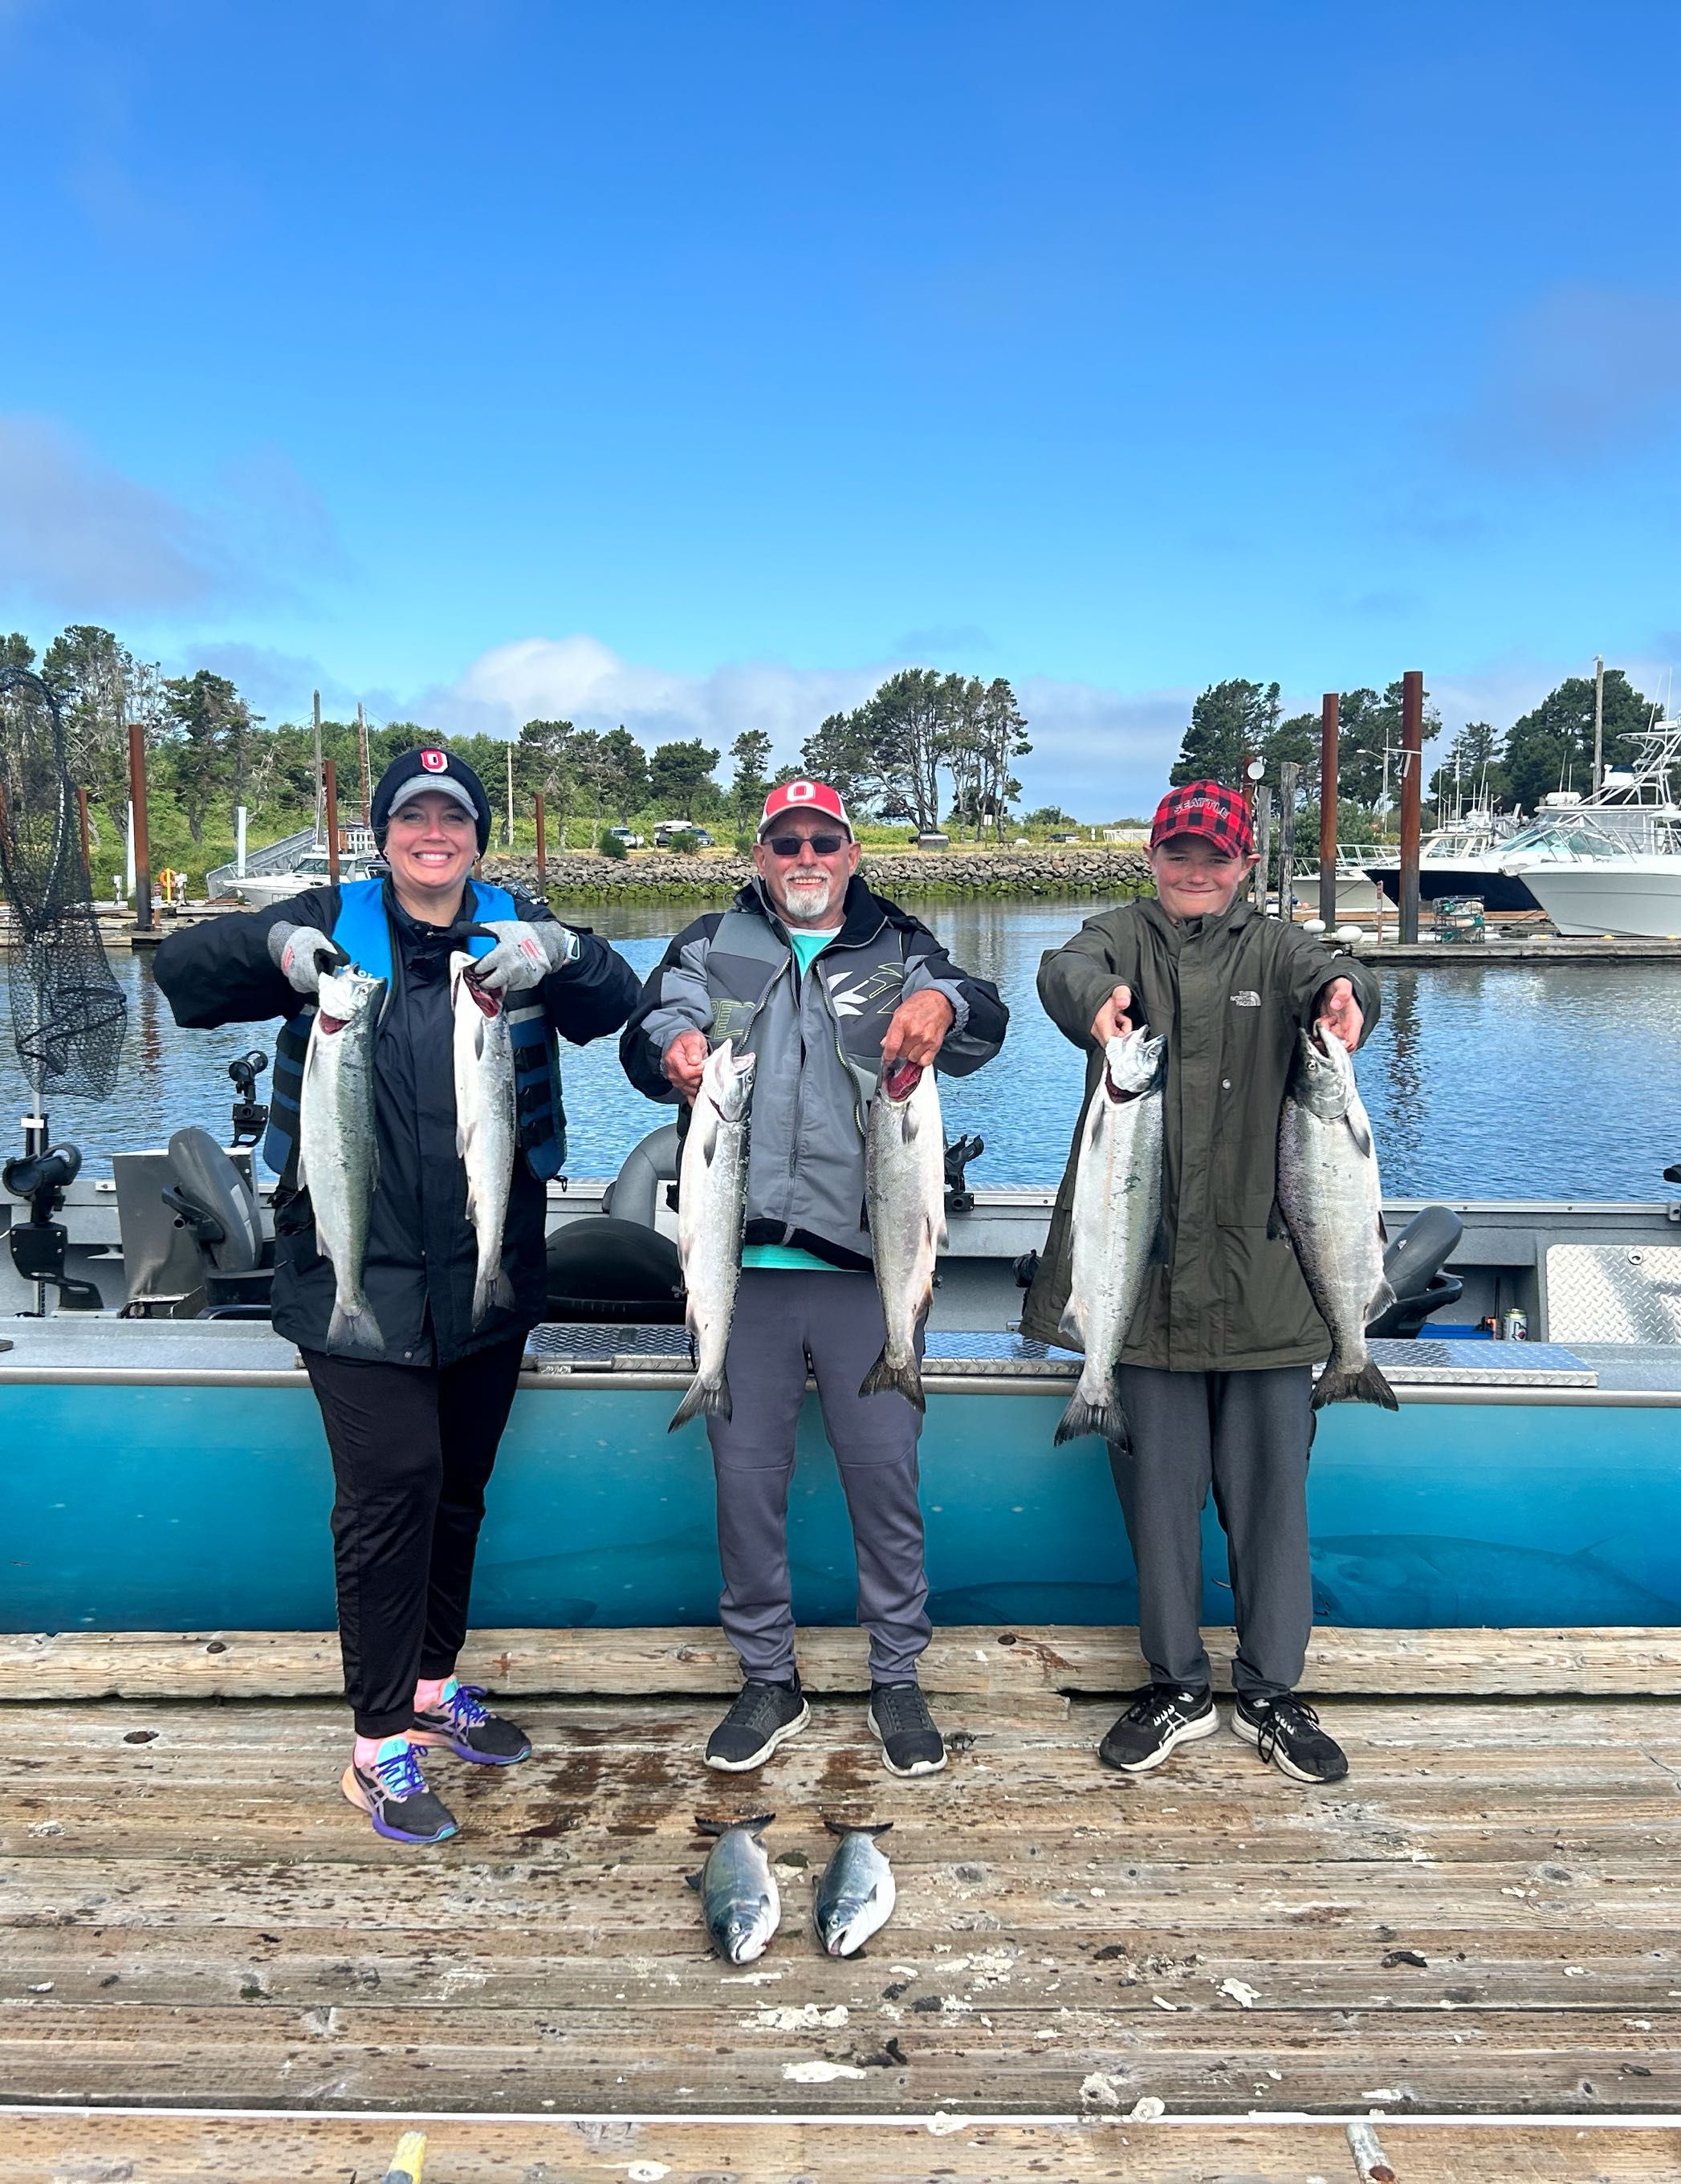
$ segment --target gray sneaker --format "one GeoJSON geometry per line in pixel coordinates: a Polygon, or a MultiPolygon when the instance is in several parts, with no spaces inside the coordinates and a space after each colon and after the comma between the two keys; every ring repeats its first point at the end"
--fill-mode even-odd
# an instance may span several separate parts
{"type": "Polygon", "coordinates": [[[872,1683],[868,1724],[881,1745],[885,1768],[896,1776],[912,1777],[938,1772],[947,1765],[946,1746],[918,1684],[913,1682],[889,1684],[872,1683]]]}
{"type": "Polygon", "coordinates": [[[788,1683],[748,1680],[728,1713],[711,1735],[705,1751],[705,1764],[722,1771],[746,1771],[762,1765],[784,1741],[798,1733],[809,1720],[809,1709],[796,1678],[788,1683]]]}

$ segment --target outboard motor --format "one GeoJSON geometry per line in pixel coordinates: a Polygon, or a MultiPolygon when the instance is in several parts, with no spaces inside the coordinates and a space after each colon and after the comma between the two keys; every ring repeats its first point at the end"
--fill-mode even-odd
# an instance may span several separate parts
{"type": "Polygon", "coordinates": [[[198,1245],[203,1259],[206,1306],[200,1318],[267,1318],[273,1275],[273,1246],[262,1237],[260,1206],[251,1183],[208,1131],[194,1127],[176,1131],[169,1140],[168,1157],[176,1181],[161,1193],[164,1201],[198,1245]]]}
{"type": "Polygon", "coordinates": [[[1449,1208],[1440,1205],[1425,1207],[1387,1247],[1383,1271],[1397,1301],[1368,1325],[1367,1335],[1376,1339],[1416,1339],[1430,1315],[1459,1300],[1463,1292],[1463,1280],[1441,1271],[1463,1234],[1463,1223],[1449,1208]]]}
{"type": "Polygon", "coordinates": [[[8,1242],[14,1265],[21,1278],[36,1284],[36,1317],[46,1317],[47,1289],[57,1288],[61,1310],[98,1312],[103,1302],[97,1285],[64,1273],[68,1240],[67,1228],[53,1217],[63,1206],[64,1191],[80,1172],[82,1158],[80,1149],[70,1142],[49,1146],[46,1117],[25,1117],[25,1151],[0,1167],[0,1183],[8,1192],[30,1204],[30,1220],[10,1226],[8,1242]]]}

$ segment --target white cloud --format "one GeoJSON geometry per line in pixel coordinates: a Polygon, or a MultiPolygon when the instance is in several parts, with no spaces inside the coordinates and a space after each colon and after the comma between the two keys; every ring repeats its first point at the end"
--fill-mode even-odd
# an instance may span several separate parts
{"type": "Polygon", "coordinates": [[[220,589],[212,543],[201,520],[171,499],[122,475],[50,419],[14,413],[0,416],[0,594],[68,611],[81,619],[118,609],[165,610],[203,603],[220,589]]]}
{"type": "MultiPolygon", "coordinates": [[[[860,668],[801,670],[775,662],[732,663],[699,675],[627,661],[590,635],[577,634],[561,639],[532,638],[500,645],[481,655],[451,686],[427,693],[415,707],[416,717],[448,730],[511,735],[528,718],[560,716],[586,728],[606,729],[623,723],[646,744],[698,736],[722,753],[744,728],[768,733],[777,764],[796,760],[801,744],[828,714],[856,706],[906,660],[889,660],[860,668]]],[[[1104,816],[1150,808],[1161,793],[1188,713],[1189,693],[1128,694],[1076,682],[1034,677],[1017,684],[1035,749],[1020,769],[1029,805],[1058,802],[1084,815],[1104,816]]]]}

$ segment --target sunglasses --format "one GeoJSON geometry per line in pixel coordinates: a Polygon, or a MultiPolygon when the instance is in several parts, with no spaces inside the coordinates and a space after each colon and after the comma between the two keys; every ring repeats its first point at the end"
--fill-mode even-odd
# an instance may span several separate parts
{"type": "Polygon", "coordinates": [[[807,843],[818,856],[832,855],[848,844],[850,838],[843,834],[824,832],[808,835],[783,834],[768,838],[768,846],[779,859],[790,860],[797,858],[802,847],[807,843]]]}

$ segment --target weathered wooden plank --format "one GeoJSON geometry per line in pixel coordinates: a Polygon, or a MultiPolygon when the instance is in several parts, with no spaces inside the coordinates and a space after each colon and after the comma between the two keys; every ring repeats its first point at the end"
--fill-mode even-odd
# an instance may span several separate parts
{"type": "Polygon", "coordinates": [[[260,2003],[205,2010],[35,2007],[8,2011],[0,2026],[0,2078],[14,2098],[165,2105],[454,2108],[522,2114],[551,2100],[562,2111],[761,2113],[794,2100],[803,2112],[849,2114],[984,2106],[990,2113],[1073,2113],[1092,2102],[1094,2073],[1122,2111],[1142,2098],[1161,2098],[1174,2112],[1245,2114],[1255,2105],[1333,2113],[1667,2113],[1681,2106],[1681,2052],[1664,2020],[1643,2030],[1601,2015],[1417,2013],[1372,2023],[1328,2011],[1311,2018],[1136,2009],[1058,2014],[1049,2025],[999,2004],[963,2006],[952,2003],[894,2028],[834,2022],[794,2030],[770,2007],[628,2020],[627,2013],[485,2010],[461,2004],[393,2011],[357,2002],[304,2013],[260,2003]]]}
{"type": "MultiPolygon", "coordinates": [[[[823,2184],[999,2184],[1003,2177],[1042,2177],[1050,2184],[1298,2184],[1316,2174],[1331,2184],[1354,2184],[1347,2135],[1341,2124],[1138,2125],[1097,2120],[1028,2124],[921,2120],[855,2124],[776,2119],[742,2121],[532,2122],[428,2116],[428,2174],[445,2184],[508,2184],[564,2178],[579,2184],[622,2184],[639,2170],[668,2184],[720,2184],[724,2178],[767,2184],[820,2178],[823,2184]]],[[[122,2176],[135,2184],[377,2184],[406,2117],[262,2119],[0,2111],[0,2184],[122,2176]]],[[[1384,2151],[1402,2184],[1644,2184],[1681,2170],[1681,2132],[1658,2127],[1561,2125],[1428,2126],[1388,2121],[1378,2126],[1384,2151]]]]}
{"type": "MultiPolygon", "coordinates": [[[[1360,1630],[1321,1629],[1314,1633],[1304,1686],[1319,1693],[1681,1692],[1681,1630],[1658,1627],[1625,1630],[1360,1630]]],[[[0,1687],[12,1698],[332,1696],[342,1687],[336,1640],[331,1633],[72,1633],[0,1637],[0,1687]]],[[[734,1656],[715,1629],[494,1630],[474,1633],[462,1667],[503,1694],[723,1693],[735,1686],[734,1656]]],[[[930,1691],[978,1696],[1126,1690],[1146,1679],[1133,1630],[1063,1626],[1046,1629],[949,1628],[937,1631],[922,1666],[930,1691]]],[[[819,1629],[801,1634],[801,1667],[807,1687],[819,1692],[865,1691],[868,1681],[863,1639],[857,1630],[819,1629]]],[[[1218,1627],[1204,1634],[1220,1688],[1229,1688],[1233,1633],[1218,1627]]]]}

